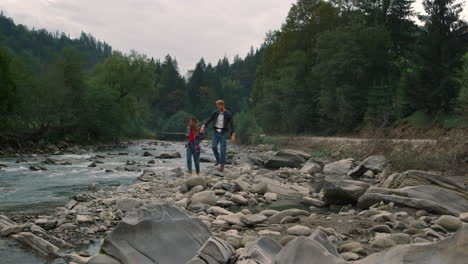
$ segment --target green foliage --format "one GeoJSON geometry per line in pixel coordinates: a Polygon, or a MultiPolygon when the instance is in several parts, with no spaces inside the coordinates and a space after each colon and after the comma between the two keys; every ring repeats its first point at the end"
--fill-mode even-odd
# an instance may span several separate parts
{"type": "Polygon", "coordinates": [[[459,94],[457,100],[458,111],[463,115],[466,120],[468,120],[468,53],[466,53],[463,58],[463,62],[464,62],[459,78],[460,88],[459,94]]]}
{"type": "Polygon", "coordinates": [[[247,110],[239,113],[235,116],[236,130],[237,139],[240,143],[245,144],[258,144],[262,142],[261,138],[262,130],[258,125],[255,118],[254,114],[250,111],[247,110]]]}
{"type": "MultiPolygon", "coordinates": [[[[162,133],[186,133],[186,129],[188,125],[190,119],[193,115],[183,111],[179,111],[170,117],[165,123],[162,129],[162,133]]],[[[161,138],[166,139],[170,139],[175,137],[169,134],[162,134],[161,133],[161,138]]]]}
{"type": "Polygon", "coordinates": [[[12,76],[10,65],[11,63],[11,59],[6,52],[4,48],[0,45],[0,132],[8,126],[8,119],[9,115],[11,115],[15,101],[16,91],[15,85],[13,81],[12,76]]]}

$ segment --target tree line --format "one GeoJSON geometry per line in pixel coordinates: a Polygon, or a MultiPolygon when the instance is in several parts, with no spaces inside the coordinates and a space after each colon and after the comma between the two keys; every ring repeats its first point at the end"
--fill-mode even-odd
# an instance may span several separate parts
{"type": "Polygon", "coordinates": [[[413,8],[414,0],[299,0],[292,7],[280,30],[269,33],[264,44],[262,62],[259,66],[253,91],[254,113],[260,124],[266,131],[282,133],[346,133],[367,125],[375,127],[387,127],[418,112],[433,117],[447,114],[456,117],[460,124],[468,124],[459,115],[459,107],[466,109],[466,94],[468,31],[467,23],[461,19],[462,4],[456,4],[454,0],[423,0],[424,14],[419,14],[420,24],[416,22],[416,14],[413,8]]]}
{"type": "Polygon", "coordinates": [[[165,135],[158,132],[181,132],[190,116],[195,116],[202,120],[214,109],[214,101],[220,98],[225,100],[228,108],[234,113],[241,142],[256,142],[258,133],[294,133],[348,133],[364,126],[386,127],[417,114],[438,118],[449,116],[455,125],[466,125],[468,118],[468,24],[459,17],[463,7],[452,0],[424,0],[424,10],[417,22],[412,0],[298,0],[291,8],[280,30],[268,32],[264,42],[259,49],[251,49],[245,57],[236,56],[231,63],[226,57],[211,65],[202,58],[186,76],[181,76],[176,58],[168,55],[161,61],[133,51],[129,54],[124,54],[84,33],[76,40],[62,34],[27,28],[0,14],[0,137],[17,134],[50,140],[68,138],[78,140],[108,140],[165,135]]]}
{"type": "Polygon", "coordinates": [[[234,112],[239,112],[247,104],[255,79],[256,68],[260,61],[261,52],[252,48],[245,58],[235,57],[232,63],[226,58],[220,59],[215,66],[201,59],[187,77],[181,76],[176,59],[168,55],[161,61],[133,51],[129,55],[113,50],[108,44],[96,40],[92,35],[83,33],[79,39],[71,39],[64,34],[50,33],[45,30],[29,29],[21,25],[15,25],[13,20],[0,14],[0,138],[7,139],[12,137],[36,140],[57,141],[65,138],[78,141],[87,140],[92,141],[155,136],[160,131],[179,132],[183,130],[192,114],[202,119],[207,117],[215,108],[214,101],[222,97],[234,112]]]}

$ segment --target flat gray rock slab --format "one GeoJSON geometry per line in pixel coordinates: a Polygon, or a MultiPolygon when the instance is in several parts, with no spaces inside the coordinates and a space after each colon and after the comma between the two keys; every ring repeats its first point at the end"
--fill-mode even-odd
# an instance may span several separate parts
{"type": "Polygon", "coordinates": [[[398,264],[402,263],[409,264],[418,264],[422,263],[427,264],[439,264],[443,263],[458,264],[466,264],[468,259],[468,226],[466,226],[450,237],[435,243],[421,243],[397,246],[385,251],[374,254],[362,260],[354,263],[359,264],[373,264],[377,263],[382,264],[398,264]]]}
{"type": "Polygon", "coordinates": [[[179,264],[186,263],[196,256],[197,252],[212,235],[206,225],[199,220],[191,218],[179,208],[166,204],[160,204],[148,209],[144,208],[130,212],[105,239],[102,248],[104,252],[124,264],[132,264],[136,263],[143,264],[179,264]]]}

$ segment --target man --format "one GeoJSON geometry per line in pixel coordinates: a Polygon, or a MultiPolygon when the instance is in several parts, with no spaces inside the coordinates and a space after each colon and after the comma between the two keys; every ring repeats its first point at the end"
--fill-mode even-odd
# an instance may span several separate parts
{"type": "Polygon", "coordinates": [[[214,122],[214,132],[212,140],[212,149],[216,159],[215,167],[220,164],[222,166],[217,170],[224,171],[224,168],[226,160],[226,133],[231,129],[231,141],[235,143],[235,134],[233,117],[230,111],[226,110],[223,99],[216,101],[217,111],[215,111],[201,128],[201,133],[204,133],[204,129],[214,122]],[[221,153],[218,152],[218,143],[221,147],[221,153]]]}

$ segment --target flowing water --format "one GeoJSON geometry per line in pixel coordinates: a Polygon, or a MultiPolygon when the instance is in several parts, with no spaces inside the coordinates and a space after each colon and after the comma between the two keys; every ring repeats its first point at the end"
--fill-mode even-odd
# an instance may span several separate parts
{"type": "MultiPolygon", "coordinates": [[[[180,167],[185,168],[185,148],[183,143],[175,142],[153,145],[148,140],[133,143],[125,148],[110,149],[105,151],[80,154],[51,155],[49,158],[62,162],[67,161],[73,165],[49,165],[41,163],[48,157],[38,155],[20,157],[28,162],[16,163],[18,157],[0,159],[0,164],[7,165],[6,169],[0,167],[0,214],[10,213],[39,214],[52,210],[56,207],[65,205],[71,197],[81,192],[86,191],[90,183],[96,182],[107,186],[111,185],[116,186],[135,183],[141,172],[121,171],[115,169],[119,167],[124,168],[127,161],[134,161],[145,164],[155,157],[144,157],[143,153],[147,151],[156,156],[164,152],[176,151],[182,154],[182,158],[165,160],[156,159],[155,164],[151,164],[151,169],[157,171],[165,171],[180,167]],[[100,155],[106,157],[97,159],[103,162],[95,167],[88,167],[92,162],[91,158],[100,155]],[[46,167],[47,171],[32,171],[28,168],[32,165],[38,165],[46,167]],[[117,155],[122,152],[128,153],[128,155],[117,155]],[[110,173],[105,170],[112,170],[110,173]]],[[[33,255],[26,249],[11,239],[0,238],[0,264],[34,264],[45,263],[62,264],[61,260],[48,262],[33,255]]],[[[264,209],[271,209],[282,210],[294,207],[308,210],[306,206],[300,204],[298,198],[280,197],[279,201],[269,205],[257,206],[249,208],[252,212],[258,212],[264,209]]],[[[205,146],[201,157],[213,158],[210,150],[205,146]]],[[[202,172],[211,164],[201,163],[202,172]]],[[[87,248],[90,252],[99,249],[96,243],[93,249],[87,248]]],[[[239,207],[229,209],[236,211],[243,209],[239,207]]],[[[326,213],[320,209],[320,213],[326,213]]]]}
{"type": "MultiPolygon", "coordinates": [[[[24,156],[20,157],[28,162],[16,163],[19,158],[8,158],[0,159],[0,163],[8,167],[0,169],[0,214],[11,213],[38,214],[66,204],[70,197],[86,190],[90,183],[96,182],[105,185],[133,184],[141,172],[121,171],[116,170],[117,167],[124,168],[127,161],[146,163],[155,157],[144,157],[143,153],[147,151],[156,156],[163,152],[176,151],[182,153],[182,158],[166,160],[156,160],[151,169],[157,171],[164,171],[179,167],[185,168],[185,146],[181,143],[173,142],[163,146],[159,145],[154,146],[147,142],[136,142],[125,148],[111,149],[106,151],[81,154],[52,155],[48,157],[61,162],[68,161],[73,165],[53,165],[41,164],[47,157],[39,155],[24,156]],[[104,162],[94,167],[88,167],[92,162],[90,158],[100,154],[106,158],[99,159],[104,162]],[[28,168],[32,165],[38,165],[46,167],[47,171],[33,171],[28,168]],[[116,155],[121,152],[125,152],[129,155],[116,155]],[[107,173],[106,170],[113,170],[107,173]]],[[[0,238],[0,264],[11,264],[22,263],[27,264],[46,263],[48,262],[34,256],[10,239],[0,238]]],[[[202,163],[202,169],[207,165],[202,163]]]]}

